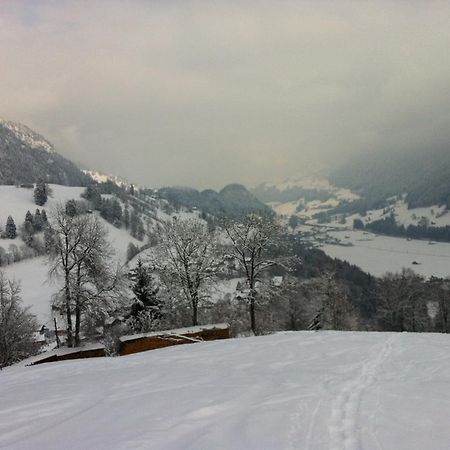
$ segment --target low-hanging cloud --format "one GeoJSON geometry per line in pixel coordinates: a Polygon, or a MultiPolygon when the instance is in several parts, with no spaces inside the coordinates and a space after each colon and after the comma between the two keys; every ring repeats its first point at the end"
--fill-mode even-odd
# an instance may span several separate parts
{"type": "Polygon", "coordinates": [[[0,74],[0,116],[26,123],[46,135],[62,154],[87,166],[119,174],[143,185],[156,186],[173,184],[216,188],[233,181],[250,184],[294,175],[313,163],[338,163],[356,152],[387,150],[444,145],[450,140],[450,61],[447,57],[450,40],[450,4],[445,2],[223,1],[107,1],[75,2],[47,1],[2,3],[0,7],[0,51],[3,65],[0,74]]]}

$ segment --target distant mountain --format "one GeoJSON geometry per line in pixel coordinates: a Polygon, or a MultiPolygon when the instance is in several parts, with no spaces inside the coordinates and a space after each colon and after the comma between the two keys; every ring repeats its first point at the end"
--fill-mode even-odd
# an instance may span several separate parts
{"type": "Polygon", "coordinates": [[[82,170],[83,173],[88,176],[97,183],[105,183],[110,182],[120,187],[127,187],[133,185],[129,181],[119,176],[114,175],[110,174],[108,175],[98,171],[94,170],[82,170]]]}
{"type": "Polygon", "coordinates": [[[58,154],[51,143],[46,139],[23,124],[13,122],[0,119],[0,184],[33,183],[41,179],[51,183],[75,186],[82,186],[88,183],[89,179],[75,164],[58,154]]]}
{"type": "Polygon", "coordinates": [[[360,156],[340,167],[331,174],[330,181],[335,185],[349,188],[359,193],[365,198],[368,208],[379,205],[388,197],[401,194],[407,194],[406,200],[410,208],[435,205],[445,205],[450,209],[450,147],[436,150],[428,149],[422,151],[386,152],[376,152],[370,155],[360,156]]]}
{"type": "Polygon", "coordinates": [[[178,187],[167,187],[157,190],[158,195],[175,205],[182,206],[189,208],[196,208],[208,214],[218,217],[224,216],[233,217],[238,217],[250,213],[256,213],[266,215],[274,214],[272,210],[253,195],[242,185],[238,184],[231,184],[226,186],[219,192],[210,189],[202,191],[198,191],[192,188],[178,187]]]}
{"type": "Polygon", "coordinates": [[[289,178],[279,183],[263,183],[253,188],[250,188],[249,191],[264,203],[272,203],[276,202],[281,203],[291,202],[301,200],[305,202],[317,200],[324,201],[334,198],[341,200],[350,200],[358,198],[346,189],[338,188],[332,185],[326,178],[307,175],[302,175],[295,178],[289,178]]]}

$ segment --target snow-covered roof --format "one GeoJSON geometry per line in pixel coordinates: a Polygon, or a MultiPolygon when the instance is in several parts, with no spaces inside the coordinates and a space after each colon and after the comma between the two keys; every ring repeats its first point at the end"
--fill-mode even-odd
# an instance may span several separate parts
{"type": "Polygon", "coordinates": [[[220,330],[227,329],[231,326],[227,323],[218,323],[220,324],[205,325],[175,329],[170,330],[158,331],[147,333],[123,336],[118,339],[123,342],[149,337],[154,337],[164,335],[181,335],[199,333],[205,330],[220,330]]]}
{"type": "Polygon", "coordinates": [[[282,284],[283,280],[283,276],[274,276],[272,279],[273,284],[276,286],[280,286],[282,284]]]}

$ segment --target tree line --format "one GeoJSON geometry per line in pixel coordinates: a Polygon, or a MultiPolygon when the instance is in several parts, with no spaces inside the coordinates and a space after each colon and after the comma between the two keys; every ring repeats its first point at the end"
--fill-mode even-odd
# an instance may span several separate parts
{"type": "Polygon", "coordinates": [[[450,225],[439,227],[429,225],[426,222],[415,225],[411,224],[407,226],[401,224],[397,224],[395,217],[392,213],[391,215],[375,221],[365,224],[359,219],[355,219],[353,225],[354,229],[367,230],[376,233],[399,237],[403,237],[411,239],[424,239],[441,242],[450,242],[450,225]]]}

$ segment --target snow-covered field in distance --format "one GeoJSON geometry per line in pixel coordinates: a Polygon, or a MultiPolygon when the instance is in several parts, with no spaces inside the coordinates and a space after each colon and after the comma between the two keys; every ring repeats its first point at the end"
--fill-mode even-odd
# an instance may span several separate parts
{"type": "Polygon", "coordinates": [[[426,277],[435,276],[443,277],[450,276],[450,243],[434,243],[430,245],[428,241],[418,240],[409,241],[404,238],[382,236],[355,230],[344,230],[340,231],[329,232],[330,236],[335,237],[344,242],[351,242],[354,246],[345,246],[326,244],[321,248],[330,256],[345,260],[376,276],[380,276],[388,272],[400,272],[403,267],[409,268],[426,277]],[[418,265],[412,264],[414,260],[418,265]]]}
{"type": "Polygon", "coordinates": [[[235,339],[168,348],[119,358],[104,358],[52,363],[31,367],[10,367],[0,373],[0,448],[12,450],[37,449],[121,449],[183,450],[216,449],[277,450],[286,449],[317,450],[331,449],[342,450],[448,450],[450,439],[448,420],[450,413],[450,340],[449,335],[427,334],[348,332],[294,332],[262,337],[235,339]]]}

